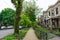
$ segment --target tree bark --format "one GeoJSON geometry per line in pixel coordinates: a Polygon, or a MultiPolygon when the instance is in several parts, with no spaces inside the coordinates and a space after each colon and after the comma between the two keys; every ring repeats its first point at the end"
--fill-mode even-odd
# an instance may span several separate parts
{"type": "Polygon", "coordinates": [[[19,34],[19,26],[20,16],[22,9],[22,5],[18,0],[18,7],[16,7],[16,12],[15,16],[14,27],[14,32],[15,34],[19,34]]]}
{"type": "Polygon", "coordinates": [[[0,24],[0,30],[1,28],[1,22],[0,24]]]}
{"type": "Polygon", "coordinates": [[[14,34],[19,34],[19,26],[20,16],[22,9],[22,0],[11,0],[11,2],[15,5],[16,9],[16,11],[14,23],[14,34]]]}
{"type": "Polygon", "coordinates": [[[1,25],[0,28],[1,30],[1,25]]]}

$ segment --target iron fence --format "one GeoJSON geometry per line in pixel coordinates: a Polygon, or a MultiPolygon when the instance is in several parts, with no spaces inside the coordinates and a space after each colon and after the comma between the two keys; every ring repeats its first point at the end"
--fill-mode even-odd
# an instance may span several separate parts
{"type": "Polygon", "coordinates": [[[56,35],[53,34],[49,32],[44,32],[40,30],[35,29],[37,33],[38,31],[39,35],[39,40],[48,40],[55,37],[56,35]]]}

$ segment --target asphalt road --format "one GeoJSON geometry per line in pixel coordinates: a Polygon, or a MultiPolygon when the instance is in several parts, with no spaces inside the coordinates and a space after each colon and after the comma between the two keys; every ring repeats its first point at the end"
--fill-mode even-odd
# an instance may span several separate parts
{"type": "Polygon", "coordinates": [[[2,38],[7,35],[14,32],[14,29],[8,29],[6,30],[0,30],[0,38],[2,38]]]}

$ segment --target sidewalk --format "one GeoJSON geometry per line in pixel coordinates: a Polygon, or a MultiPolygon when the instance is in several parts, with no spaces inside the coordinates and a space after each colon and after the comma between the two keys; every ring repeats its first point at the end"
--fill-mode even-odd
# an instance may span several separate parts
{"type": "Polygon", "coordinates": [[[58,36],[55,37],[51,39],[48,40],[60,40],[60,37],[56,37],[58,36]]]}
{"type": "Polygon", "coordinates": [[[38,40],[38,39],[35,34],[33,28],[30,28],[23,40],[38,40]]]}

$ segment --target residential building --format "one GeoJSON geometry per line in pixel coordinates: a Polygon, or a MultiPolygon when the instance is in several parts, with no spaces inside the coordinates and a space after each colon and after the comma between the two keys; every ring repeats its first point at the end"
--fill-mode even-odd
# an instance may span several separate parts
{"type": "Polygon", "coordinates": [[[58,29],[60,25],[60,0],[58,0],[57,3],[51,6],[45,11],[43,13],[43,17],[42,19],[43,21],[42,20],[44,27],[46,27],[51,30],[56,29],[58,29]]]}

